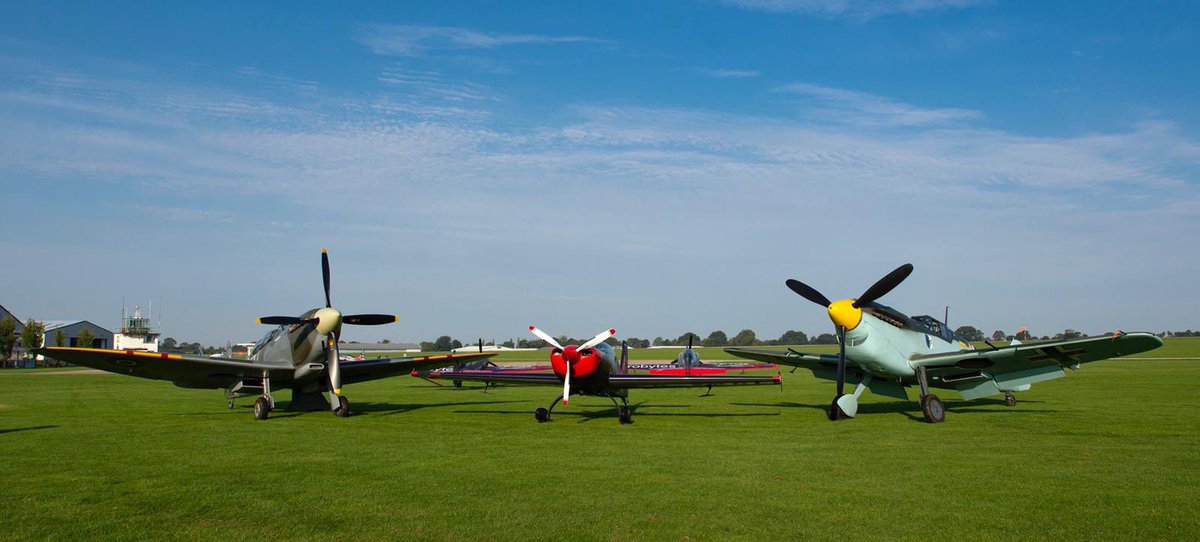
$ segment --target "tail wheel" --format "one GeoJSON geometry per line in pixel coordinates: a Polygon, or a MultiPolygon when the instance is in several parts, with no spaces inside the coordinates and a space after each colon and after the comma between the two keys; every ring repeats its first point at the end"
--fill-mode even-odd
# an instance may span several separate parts
{"type": "Polygon", "coordinates": [[[543,423],[549,421],[550,417],[549,412],[546,408],[538,408],[535,412],[535,417],[539,423],[543,423]]]}
{"type": "Polygon", "coordinates": [[[629,408],[624,406],[620,408],[618,415],[621,424],[633,424],[632,414],[629,408]]]}
{"type": "Polygon", "coordinates": [[[944,421],[945,417],[945,412],[943,403],[937,396],[932,394],[924,396],[921,400],[921,405],[925,420],[929,423],[940,423],[944,421]]]}

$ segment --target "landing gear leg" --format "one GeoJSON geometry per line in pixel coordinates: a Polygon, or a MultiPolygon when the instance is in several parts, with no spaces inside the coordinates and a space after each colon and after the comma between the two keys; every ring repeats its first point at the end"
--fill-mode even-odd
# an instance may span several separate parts
{"type": "Polygon", "coordinates": [[[619,422],[622,424],[633,424],[632,413],[629,407],[628,408],[627,398],[623,396],[620,397],[621,401],[619,406],[615,398],[612,394],[607,395],[617,409],[619,422]]]}
{"type": "Polygon", "coordinates": [[[1005,405],[1009,407],[1013,407],[1017,405],[1017,400],[1014,395],[1010,392],[1005,392],[1005,405]]]}
{"type": "Polygon", "coordinates": [[[561,395],[554,400],[548,408],[538,408],[535,412],[535,417],[539,423],[544,423],[550,421],[550,414],[554,407],[563,399],[561,395]]]}
{"type": "MultiPolygon", "coordinates": [[[[268,372],[264,370],[262,378],[263,390],[264,394],[256,400],[254,407],[254,417],[258,420],[263,420],[267,419],[269,412],[274,409],[274,403],[270,389],[270,381],[268,372]]],[[[232,399],[229,400],[232,408],[232,399]]]]}
{"type": "Polygon", "coordinates": [[[945,413],[944,406],[938,397],[929,393],[927,373],[927,368],[923,366],[918,369],[918,378],[921,392],[920,403],[925,419],[928,423],[940,423],[944,421],[945,417],[945,413]]]}
{"type": "Polygon", "coordinates": [[[233,409],[235,405],[234,404],[234,399],[230,398],[228,401],[228,407],[229,409],[233,409]]]}

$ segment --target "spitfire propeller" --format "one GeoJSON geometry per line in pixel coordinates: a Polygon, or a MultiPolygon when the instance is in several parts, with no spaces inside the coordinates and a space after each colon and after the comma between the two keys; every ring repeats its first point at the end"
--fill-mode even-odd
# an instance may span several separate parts
{"type": "Polygon", "coordinates": [[[563,393],[562,398],[564,406],[568,404],[570,393],[570,381],[574,363],[578,362],[581,356],[580,351],[592,348],[616,334],[616,329],[609,329],[598,334],[578,347],[564,347],[556,341],[553,337],[536,327],[531,325],[529,329],[531,333],[562,352],[562,358],[565,364],[563,393]]]}
{"type": "Polygon", "coordinates": [[[845,349],[845,333],[855,328],[861,322],[862,307],[884,296],[905,280],[913,272],[913,264],[907,263],[898,267],[877,281],[856,299],[832,301],[815,289],[795,279],[789,279],[785,282],[789,288],[799,295],[812,302],[827,308],[828,313],[836,328],[840,345],[836,377],[837,395],[830,411],[830,419],[836,419],[840,409],[837,402],[844,394],[846,358],[845,349]]]}
{"type": "Polygon", "coordinates": [[[342,324],[359,325],[382,325],[399,321],[395,315],[373,314],[363,314],[345,315],[331,306],[330,289],[330,267],[327,251],[322,249],[321,261],[324,292],[326,303],[324,308],[317,309],[313,315],[307,318],[282,316],[270,316],[257,319],[259,323],[273,325],[296,325],[315,324],[317,332],[326,336],[327,354],[327,369],[329,374],[332,406],[336,411],[340,402],[336,397],[341,395],[340,356],[338,344],[342,324]]]}

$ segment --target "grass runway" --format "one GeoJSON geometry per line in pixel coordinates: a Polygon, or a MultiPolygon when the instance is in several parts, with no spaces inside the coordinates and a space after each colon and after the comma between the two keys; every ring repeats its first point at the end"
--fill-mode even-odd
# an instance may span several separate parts
{"type": "MultiPolygon", "coordinates": [[[[267,422],[253,421],[249,397],[229,411],[219,391],[185,390],[160,382],[103,374],[31,374],[0,370],[0,507],[0,539],[272,539],[611,540],[932,539],[1195,539],[1199,536],[1200,460],[1200,359],[1124,359],[1090,364],[1060,380],[1037,384],[1009,409],[999,397],[969,403],[942,391],[948,412],[944,425],[923,424],[918,405],[866,394],[857,419],[832,424],[824,417],[834,386],[802,371],[784,375],[784,386],[715,389],[713,397],[698,397],[704,390],[632,390],[635,424],[621,427],[607,399],[582,397],[556,409],[552,423],[536,424],[532,410],[548,404],[558,391],[544,386],[454,390],[405,376],[346,387],[355,415],[341,420],[328,413],[274,412],[267,422]]],[[[1175,339],[1144,357],[1200,358],[1200,339],[1175,339]]]]}

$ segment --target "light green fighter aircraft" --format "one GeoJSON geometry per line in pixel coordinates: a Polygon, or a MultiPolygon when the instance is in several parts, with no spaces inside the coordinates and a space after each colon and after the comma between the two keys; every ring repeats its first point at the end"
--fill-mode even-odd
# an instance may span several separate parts
{"type": "Polygon", "coordinates": [[[875,301],[900,284],[914,269],[910,263],[896,269],[870,287],[857,299],[831,301],[812,287],[793,279],[787,280],[787,286],[801,296],[826,308],[837,330],[840,346],[839,355],[732,348],[724,350],[740,357],[810,369],[816,377],[837,381],[837,391],[828,413],[831,420],[852,418],[857,414],[859,397],[868,389],[875,393],[907,400],[906,386],[919,385],[921,406],[926,422],[937,423],[944,421],[945,411],[941,400],[930,392],[930,387],[957,390],[966,401],[1004,393],[1007,406],[1016,406],[1014,392],[1028,390],[1032,384],[1065,376],[1064,368],[1077,369],[1080,364],[1148,351],[1162,346],[1162,340],[1149,333],[1115,333],[1103,336],[1023,344],[1017,340],[1005,347],[976,348],[952,332],[946,324],[928,316],[910,317],[875,301]],[[844,394],[845,382],[858,385],[852,394],[844,394]]]}
{"type": "Polygon", "coordinates": [[[229,407],[233,409],[235,397],[261,395],[254,404],[254,417],[262,421],[276,405],[272,395],[272,383],[292,388],[292,399],[286,409],[293,411],[332,410],[337,417],[349,416],[349,400],[341,394],[342,384],[367,381],[491,357],[496,353],[480,353],[388,358],[343,362],[339,357],[338,342],[342,325],[381,325],[398,321],[395,315],[375,314],[344,315],[330,304],[330,270],[327,252],[322,250],[322,269],[326,306],[308,311],[298,317],[278,316],[259,318],[259,323],[277,325],[256,344],[248,360],[228,358],[86,348],[51,347],[32,350],[37,354],[80,365],[131,376],[170,381],[183,388],[224,389],[229,407]],[[322,395],[327,392],[329,401],[322,395]]]}

